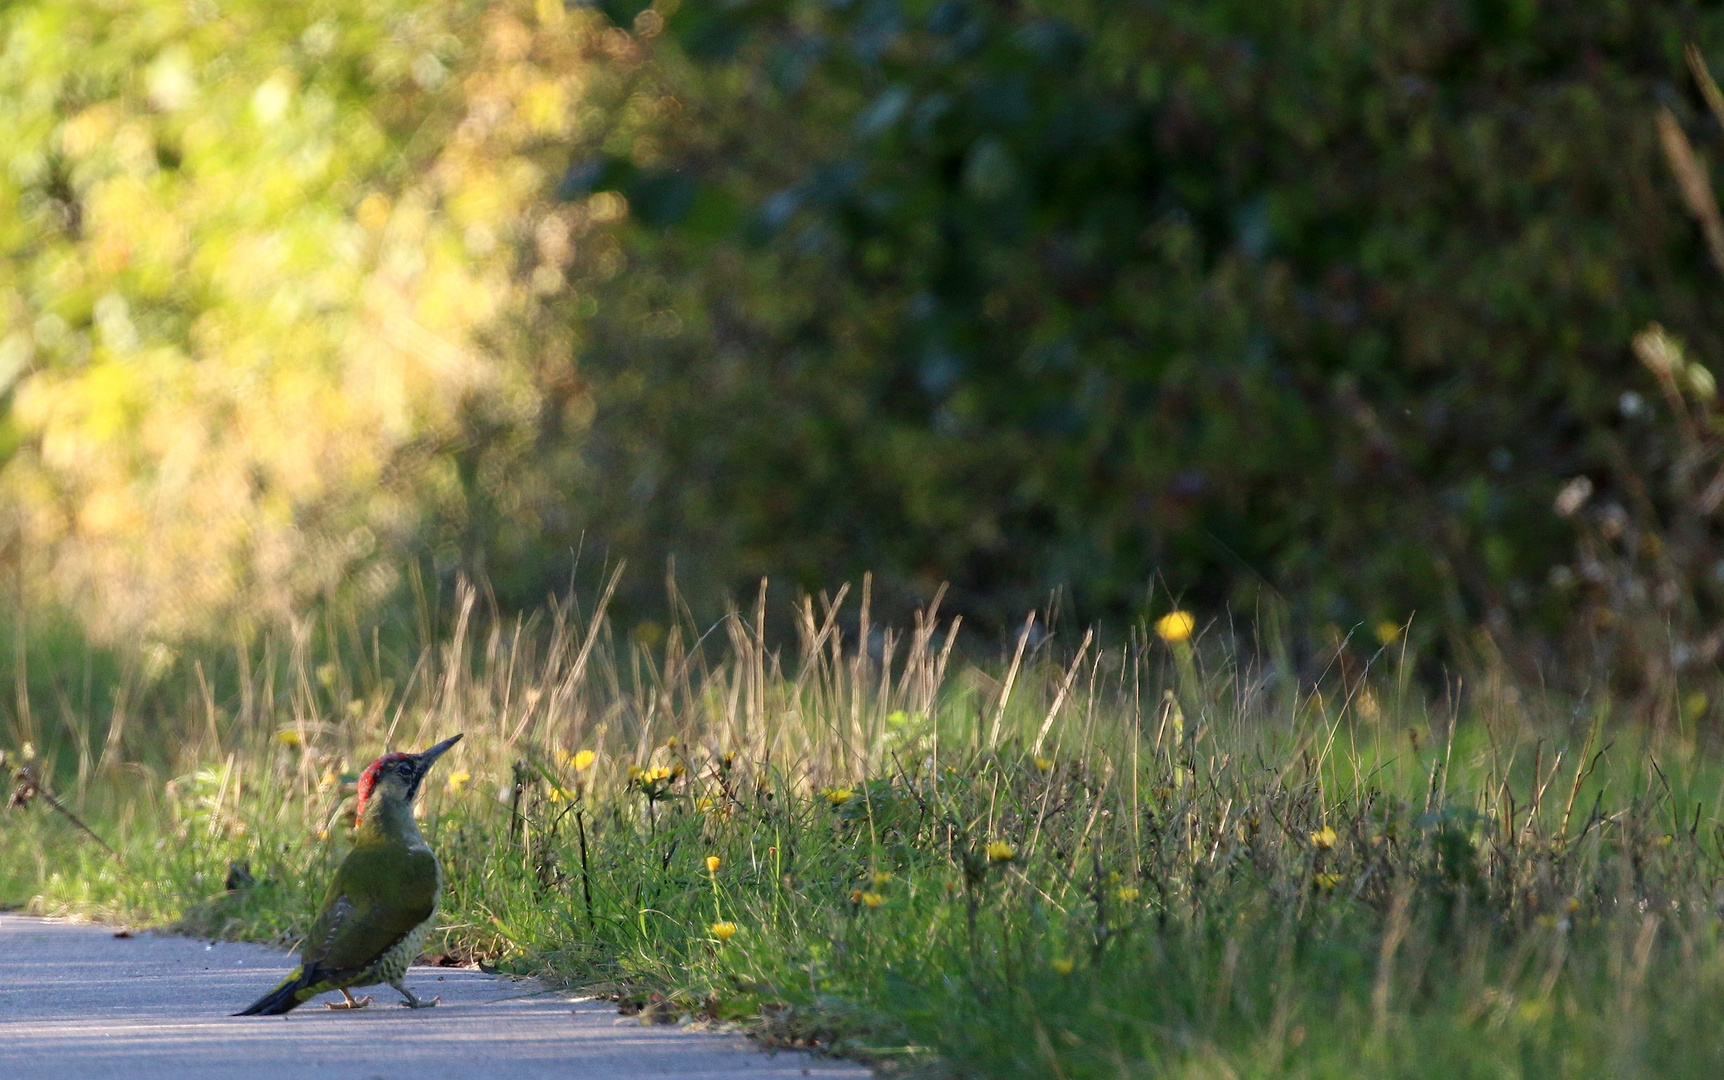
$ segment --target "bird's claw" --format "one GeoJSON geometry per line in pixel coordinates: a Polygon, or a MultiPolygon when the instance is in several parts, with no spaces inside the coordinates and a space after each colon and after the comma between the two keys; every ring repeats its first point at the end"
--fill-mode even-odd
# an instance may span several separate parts
{"type": "Polygon", "coordinates": [[[400,1006],[410,1008],[428,1008],[436,1006],[440,1003],[440,996],[428,1000],[412,996],[410,996],[407,1000],[401,1001],[400,1006]]]}
{"type": "Polygon", "coordinates": [[[341,1002],[326,1002],[326,1008],[339,1011],[362,1009],[372,1004],[374,999],[370,995],[356,999],[349,993],[343,991],[345,1000],[341,1002]]]}

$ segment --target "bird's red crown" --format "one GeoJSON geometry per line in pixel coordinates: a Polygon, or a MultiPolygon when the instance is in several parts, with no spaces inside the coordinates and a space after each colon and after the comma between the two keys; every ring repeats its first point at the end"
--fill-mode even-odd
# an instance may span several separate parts
{"type": "Polygon", "coordinates": [[[410,760],[413,755],[402,753],[390,753],[379,758],[370,764],[362,773],[358,782],[358,800],[355,815],[363,816],[366,803],[384,769],[402,761],[410,760]]]}

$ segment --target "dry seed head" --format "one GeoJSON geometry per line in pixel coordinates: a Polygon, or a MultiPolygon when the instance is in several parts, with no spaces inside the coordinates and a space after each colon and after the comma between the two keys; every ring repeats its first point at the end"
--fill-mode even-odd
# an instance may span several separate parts
{"type": "Polygon", "coordinates": [[[1691,362],[1684,372],[1691,393],[1694,397],[1703,401],[1711,401],[1716,395],[1717,390],[1716,379],[1707,367],[1697,362],[1691,362]]]}
{"type": "Polygon", "coordinates": [[[1593,480],[1584,475],[1580,475],[1569,480],[1559,491],[1553,503],[1553,509],[1558,516],[1565,518],[1573,517],[1590,498],[1594,490],[1593,480]]]}
{"type": "Polygon", "coordinates": [[[1668,333],[1660,324],[1655,322],[1634,337],[1633,344],[1635,353],[1644,366],[1660,377],[1669,377],[1681,370],[1684,364],[1683,350],[1680,342],[1668,333]]]}

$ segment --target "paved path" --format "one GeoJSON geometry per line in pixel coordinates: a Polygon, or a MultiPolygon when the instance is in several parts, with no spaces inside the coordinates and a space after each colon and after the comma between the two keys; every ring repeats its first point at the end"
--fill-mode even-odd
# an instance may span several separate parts
{"type": "Polygon", "coordinates": [[[285,975],[290,960],[266,947],[151,935],[116,940],[112,929],[0,914],[0,1080],[226,1080],[288,1080],[303,1077],[379,1080],[594,1078],[598,1080],[801,1080],[865,1080],[864,1068],[798,1053],[759,1054],[740,1036],[690,1033],[620,1018],[614,1006],[540,991],[536,984],[455,968],[414,968],[407,981],[421,996],[441,995],[442,1006],[425,1010],[400,1009],[390,988],[374,988],[377,1004],[359,1012],[331,1012],[313,1001],[285,1017],[230,1017],[285,975]]]}

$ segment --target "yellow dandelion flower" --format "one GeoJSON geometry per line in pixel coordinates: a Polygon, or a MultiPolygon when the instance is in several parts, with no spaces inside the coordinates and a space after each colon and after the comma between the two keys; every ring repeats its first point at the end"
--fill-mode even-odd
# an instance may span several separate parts
{"type": "Polygon", "coordinates": [[[823,793],[825,797],[831,805],[835,806],[845,803],[855,794],[851,789],[840,787],[826,789],[823,793]]]}
{"type": "Polygon", "coordinates": [[[1336,830],[1329,826],[1325,826],[1309,834],[1310,841],[1317,849],[1324,850],[1332,848],[1337,840],[1336,830]]]}
{"type": "Polygon", "coordinates": [[[722,861],[720,857],[715,855],[708,855],[705,860],[705,864],[709,874],[715,874],[720,866],[722,861]]]}
{"type": "Polygon", "coordinates": [[[1334,889],[1341,879],[1341,875],[1334,873],[1319,873],[1314,876],[1314,881],[1317,886],[1324,890],[1330,890],[1334,889]]]}
{"type": "Polygon", "coordinates": [[[302,745],[302,741],[297,730],[291,729],[279,732],[276,738],[277,742],[284,746],[291,748],[296,748],[302,745]]]}
{"type": "Polygon", "coordinates": [[[319,781],[319,791],[325,791],[336,786],[339,782],[339,776],[332,770],[325,770],[319,781]]]}
{"type": "Polygon", "coordinates": [[[1116,896],[1122,902],[1127,904],[1136,902],[1139,898],[1140,892],[1136,887],[1128,886],[1122,886],[1116,890],[1116,896]]]}
{"type": "Polygon", "coordinates": [[[1376,636],[1381,645],[1388,646],[1398,640],[1401,635],[1401,626],[1392,620],[1382,620],[1375,624],[1374,631],[1376,636]]]}
{"type": "Polygon", "coordinates": [[[880,906],[884,899],[883,894],[876,892],[869,891],[860,893],[860,902],[869,908],[876,908],[880,906]]]}
{"type": "Polygon", "coordinates": [[[1050,965],[1054,971],[1061,975],[1070,975],[1074,969],[1075,965],[1074,960],[1068,957],[1058,957],[1050,960],[1050,965]]]}
{"type": "Polygon", "coordinates": [[[1000,863],[1011,861],[1016,855],[1015,848],[1009,843],[1002,840],[996,840],[988,843],[985,849],[985,854],[990,861],[1000,863]]]}
{"type": "Polygon", "coordinates": [[[1181,610],[1175,610],[1155,622],[1154,628],[1159,637],[1169,645],[1187,641],[1195,629],[1195,618],[1188,612],[1181,610]]]}
{"type": "Polygon", "coordinates": [[[328,841],[330,834],[327,829],[319,828],[314,835],[316,840],[320,842],[328,841]]]}
{"type": "Polygon", "coordinates": [[[875,871],[871,876],[872,883],[877,888],[882,887],[890,881],[893,875],[889,872],[881,871],[875,871]]]}
{"type": "Polygon", "coordinates": [[[554,804],[560,804],[571,799],[571,794],[568,790],[561,787],[553,785],[548,788],[547,796],[550,802],[554,804]]]}
{"type": "Polygon", "coordinates": [[[596,759],[596,753],[591,750],[581,750],[574,755],[572,759],[574,768],[578,773],[591,767],[596,759]]]}
{"type": "Polygon", "coordinates": [[[737,933],[739,927],[733,922],[722,921],[711,924],[710,929],[711,934],[721,942],[727,941],[737,933]]]}
{"type": "Polygon", "coordinates": [[[460,794],[472,779],[471,772],[464,770],[456,770],[448,776],[446,783],[447,790],[452,794],[460,794]]]}
{"type": "Polygon", "coordinates": [[[1038,756],[1034,758],[1034,764],[1039,771],[1046,772],[1052,769],[1054,761],[1050,758],[1038,756]]]}
{"type": "Polygon", "coordinates": [[[1579,911],[1581,904],[1578,898],[1570,897],[1566,904],[1566,909],[1568,913],[1572,914],[1579,911]]]}

